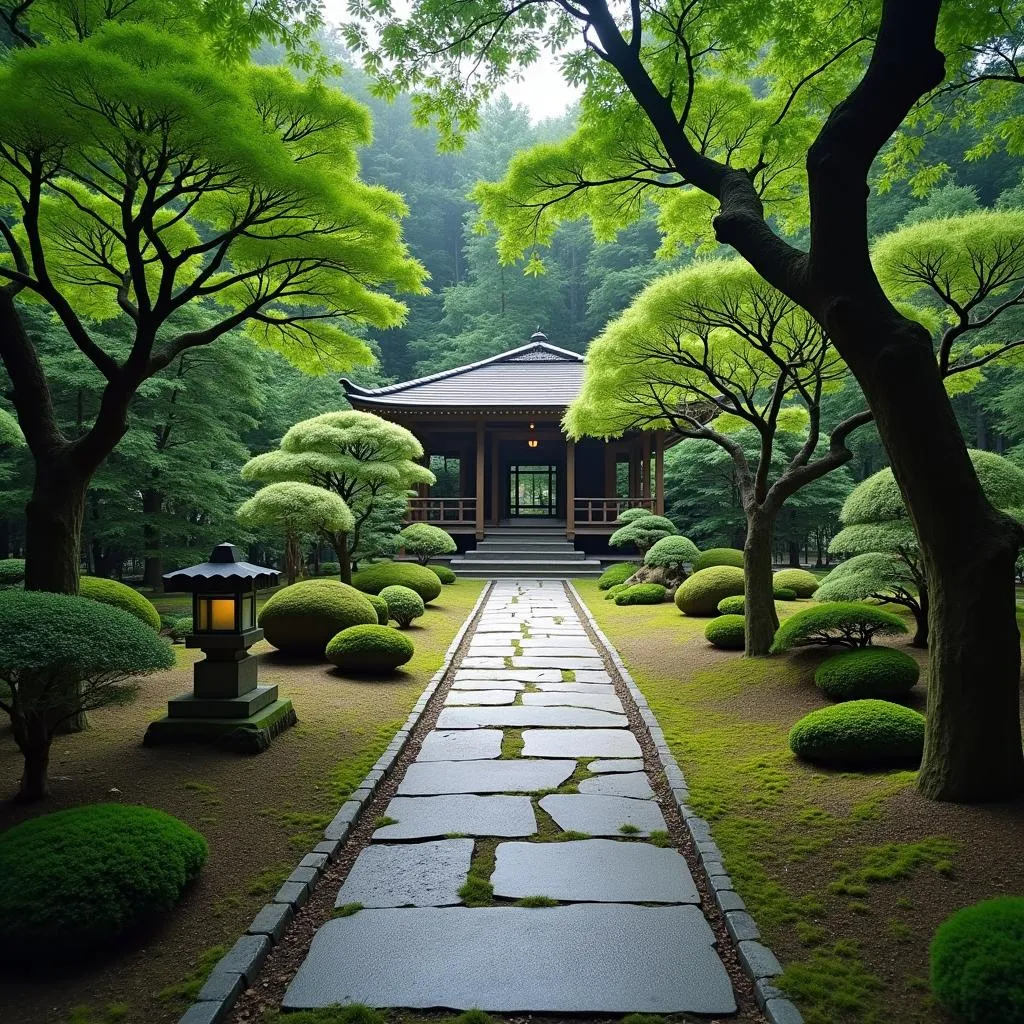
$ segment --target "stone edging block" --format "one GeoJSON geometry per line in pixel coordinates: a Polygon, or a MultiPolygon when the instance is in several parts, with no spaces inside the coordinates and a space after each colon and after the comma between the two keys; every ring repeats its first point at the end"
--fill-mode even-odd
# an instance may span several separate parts
{"type": "Polygon", "coordinates": [[[712,838],[710,825],[688,806],[689,792],[683,773],[668,746],[665,735],[647,701],[625,666],[618,652],[604,635],[591,612],[569,580],[565,584],[581,610],[582,616],[593,632],[601,650],[612,664],[629,691],[657,751],[659,762],[668,782],[673,798],[693,839],[702,868],[706,875],[716,902],[724,916],[728,932],[737,944],[741,965],[754,982],[757,1001],[770,1024],[803,1024],[803,1018],[796,1006],[769,982],[783,971],[773,952],[760,942],[760,933],[740,896],[734,891],[732,882],[723,865],[721,852],[712,838]]]}
{"type": "Polygon", "coordinates": [[[178,1024],[216,1024],[225,1019],[242,991],[253,983],[272,945],[280,941],[295,914],[306,902],[328,863],[336,859],[356,819],[401,754],[428,703],[447,674],[471,624],[493,589],[493,582],[489,582],[482,590],[474,606],[447,649],[441,666],[427,685],[406,721],[356,790],[349,797],[323,832],[323,840],[305,855],[269,903],[258,912],[246,932],[214,967],[197,998],[179,1020],[178,1024]]]}

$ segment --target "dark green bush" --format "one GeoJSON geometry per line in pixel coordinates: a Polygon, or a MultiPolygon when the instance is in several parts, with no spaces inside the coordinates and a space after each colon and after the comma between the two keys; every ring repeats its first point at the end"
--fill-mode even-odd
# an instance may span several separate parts
{"type": "Polygon", "coordinates": [[[383,562],[371,566],[357,573],[353,578],[353,586],[366,593],[379,594],[385,587],[397,585],[404,586],[416,591],[425,603],[430,603],[440,595],[442,588],[441,580],[430,568],[413,563],[383,562]]]}
{"type": "Polygon", "coordinates": [[[906,632],[906,625],[899,616],[871,605],[853,602],[828,602],[809,607],[783,620],[776,634],[770,653],[776,653],[800,646],[819,645],[839,645],[853,647],[865,647],[871,644],[873,637],[878,634],[889,635],[906,632]]]}
{"type": "Polygon", "coordinates": [[[319,576],[324,577],[338,577],[340,573],[340,563],[333,561],[325,561],[320,564],[319,576]]]}
{"type": "Polygon", "coordinates": [[[881,767],[892,764],[919,763],[923,750],[925,719],[920,713],[904,706],[886,701],[865,699],[850,701],[811,712],[795,724],[789,734],[789,747],[801,759],[822,764],[863,768],[881,767]]]}
{"type": "Polygon", "coordinates": [[[0,559],[0,589],[5,588],[18,586],[23,583],[25,574],[25,561],[22,559],[0,559]]]}
{"type": "Polygon", "coordinates": [[[930,978],[932,991],[937,1001],[959,1021],[969,1024],[1024,1024],[1024,896],[1005,896],[984,901],[957,911],[939,926],[930,947],[930,978]]]}
{"type": "Polygon", "coordinates": [[[744,556],[742,550],[730,548],[711,548],[700,553],[693,565],[694,572],[712,567],[721,566],[728,566],[742,569],[744,565],[744,556]]]}
{"type": "Polygon", "coordinates": [[[742,650],[745,645],[745,623],[743,614],[724,614],[709,621],[705,629],[705,637],[715,647],[731,650],[742,650]]]}
{"type": "Polygon", "coordinates": [[[713,616],[717,614],[718,603],[725,597],[744,594],[744,574],[741,568],[730,566],[714,566],[697,571],[679,586],[675,593],[675,602],[680,611],[690,616],[713,616]]]}
{"type": "Polygon", "coordinates": [[[425,566],[435,574],[443,585],[451,585],[457,582],[457,575],[451,568],[445,565],[431,563],[425,566]]]}
{"type": "Polygon", "coordinates": [[[812,572],[798,568],[791,568],[778,571],[774,575],[774,588],[784,588],[793,590],[797,598],[810,598],[819,587],[820,581],[812,572]]]}
{"type": "Polygon", "coordinates": [[[389,618],[397,622],[400,628],[405,628],[416,618],[421,617],[425,612],[425,607],[422,598],[413,590],[407,587],[395,585],[384,588],[380,593],[379,597],[385,601],[389,614],[389,618]]]}
{"type": "Polygon", "coordinates": [[[5,880],[0,890],[0,946],[9,957],[84,953],[137,927],[147,924],[170,910],[206,861],[208,850],[203,837],[172,816],[150,808],[116,804],[100,804],[65,810],[28,820],[0,834],[0,876],[5,880]]]}
{"type": "Polygon", "coordinates": [[[621,562],[612,565],[603,572],[598,580],[598,589],[607,590],[614,586],[622,584],[637,571],[639,565],[628,562],[621,562]]]}
{"type": "Polygon", "coordinates": [[[389,608],[386,600],[378,595],[374,595],[364,594],[364,596],[374,609],[377,615],[377,623],[383,625],[387,625],[390,620],[389,608]]]}
{"type": "Polygon", "coordinates": [[[160,617],[152,603],[132,588],[115,580],[84,576],[79,579],[79,596],[95,601],[120,608],[136,617],[158,632],[161,627],[160,617]]]}
{"type": "Polygon", "coordinates": [[[825,695],[836,701],[866,698],[890,699],[904,697],[913,687],[919,678],[919,669],[916,660],[902,651],[891,648],[866,647],[844,652],[829,658],[819,666],[815,674],[815,682],[825,695]]]}
{"type": "Polygon", "coordinates": [[[645,605],[660,604],[665,600],[666,588],[658,584],[648,583],[626,586],[615,594],[614,601],[616,605],[645,605]]]}
{"type": "Polygon", "coordinates": [[[378,624],[378,615],[363,593],[338,581],[318,579],[304,581],[288,586],[272,595],[260,611],[258,621],[269,643],[285,653],[322,655],[327,644],[341,629],[360,624],[378,624]]]}
{"type": "Polygon", "coordinates": [[[326,658],[343,671],[356,673],[373,672],[384,673],[393,671],[410,660],[414,653],[413,643],[409,638],[392,627],[377,625],[360,625],[345,629],[332,638],[326,648],[326,658]]]}
{"type": "Polygon", "coordinates": [[[192,617],[182,617],[177,619],[171,629],[170,633],[172,641],[176,643],[180,643],[184,642],[185,637],[193,633],[193,621],[192,617]]]}
{"type": "Polygon", "coordinates": [[[717,611],[723,615],[743,615],[745,608],[745,597],[742,595],[736,595],[724,598],[717,604],[717,611]]]}
{"type": "Polygon", "coordinates": [[[773,597],[777,600],[791,601],[796,600],[798,596],[796,591],[794,589],[787,587],[781,587],[776,585],[773,590],[773,597]]]}

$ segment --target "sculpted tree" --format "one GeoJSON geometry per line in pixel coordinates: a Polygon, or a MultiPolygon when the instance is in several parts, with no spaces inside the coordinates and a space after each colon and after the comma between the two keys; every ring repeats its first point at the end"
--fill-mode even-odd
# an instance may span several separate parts
{"type": "Polygon", "coordinates": [[[368,49],[368,67],[380,75],[384,92],[410,85],[422,89],[421,112],[453,134],[471,123],[479,100],[515,70],[582,37],[582,48],[560,58],[564,75],[585,86],[578,132],[563,145],[540,146],[514,161],[504,184],[479,190],[483,215],[501,230],[500,250],[506,261],[549,241],[558,222],[587,215],[605,238],[654,196],[668,241],[712,238],[735,249],[757,272],[819,322],[864,391],[910,515],[931,586],[929,734],[918,786],[931,798],[966,801],[1002,798],[1024,791],[1024,766],[1019,719],[1020,650],[1011,580],[1022,529],[988,503],[971,465],[935,359],[928,329],[899,310],[885,292],[871,263],[867,227],[868,177],[876,157],[907,116],[944,81],[945,58],[936,45],[937,32],[957,67],[970,62],[970,50],[999,34],[995,9],[930,0],[882,0],[881,5],[671,2],[648,0],[615,6],[606,0],[488,0],[466,5],[451,0],[419,0],[399,18],[384,4],[380,35],[353,32],[350,42],[368,49]],[[792,244],[781,232],[807,221],[810,227],[806,251],[792,244]],[[973,557],[963,557],[967,537],[973,557]]]}
{"type": "Polygon", "coordinates": [[[699,262],[653,282],[589,348],[583,391],[565,416],[569,435],[615,436],[629,429],[666,429],[680,437],[705,439],[720,446],[731,457],[747,525],[744,549],[746,654],[767,655],[779,624],[774,601],[772,564],[775,521],[787,497],[853,458],[844,441],[851,431],[871,418],[866,411],[852,416],[833,430],[826,450],[820,451],[822,395],[841,386],[847,370],[819,325],[783,294],[763,281],[747,263],[734,259],[699,262]],[[801,443],[780,466],[776,443],[780,432],[802,432],[801,443]],[[752,458],[736,433],[742,427],[752,428],[759,442],[752,458]]]}
{"type": "Polygon", "coordinates": [[[243,467],[242,474],[246,480],[273,481],[303,481],[334,492],[344,500],[354,517],[351,527],[325,531],[325,535],[337,553],[341,580],[351,583],[353,553],[361,550],[362,532],[383,506],[394,510],[396,497],[403,499],[396,519],[400,519],[409,489],[420,483],[433,484],[435,475],[419,463],[424,452],[418,440],[405,428],[369,413],[354,411],[342,411],[322,415],[297,423],[286,432],[278,450],[256,456],[243,467]]]}

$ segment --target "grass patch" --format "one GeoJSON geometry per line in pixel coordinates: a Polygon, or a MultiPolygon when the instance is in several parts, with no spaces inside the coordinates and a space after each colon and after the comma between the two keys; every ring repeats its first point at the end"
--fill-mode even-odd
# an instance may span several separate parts
{"type": "Polygon", "coordinates": [[[250,879],[245,887],[245,891],[248,895],[262,898],[266,898],[272,895],[277,891],[294,869],[294,865],[282,863],[278,863],[250,879]]]}
{"type": "Polygon", "coordinates": [[[499,839],[491,837],[475,840],[469,872],[466,881],[458,892],[466,906],[473,907],[489,906],[494,904],[494,894],[490,879],[495,869],[496,851],[499,839]]]}
{"type": "Polygon", "coordinates": [[[559,906],[558,901],[550,897],[542,895],[532,895],[515,901],[515,906],[519,907],[538,908],[559,906]]]}
{"type": "Polygon", "coordinates": [[[103,1010],[96,1010],[87,1006],[80,1006],[72,1008],[64,1024],[119,1024],[128,1018],[130,1011],[130,1006],[122,1001],[108,1004],[103,1010]]]}
{"type": "Polygon", "coordinates": [[[379,815],[374,821],[374,828],[382,828],[391,825],[397,824],[398,820],[386,815],[379,815]]]}
{"type": "Polygon", "coordinates": [[[666,830],[654,830],[649,835],[649,842],[657,847],[666,848],[674,845],[670,835],[666,830]]]}
{"type": "Polygon", "coordinates": [[[334,909],[331,915],[332,919],[343,918],[354,915],[365,907],[361,902],[351,902],[334,909]]]}
{"type": "Polygon", "coordinates": [[[160,990],[157,995],[158,999],[167,1003],[187,1004],[193,1002],[215,966],[227,951],[227,946],[217,945],[207,949],[200,954],[191,972],[182,980],[160,990]]]}
{"type": "Polygon", "coordinates": [[[575,670],[565,669],[561,669],[561,680],[568,683],[576,681],[576,674],[575,670]]]}
{"type": "Polygon", "coordinates": [[[636,826],[630,823],[624,823],[619,826],[618,831],[624,835],[635,835],[639,833],[640,829],[636,826]]]}
{"type": "Polygon", "coordinates": [[[516,759],[521,756],[525,741],[521,729],[504,729],[501,747],[501,759],[516,759]]]}
{"type": "Polygon", "coordinates": [[[888,1011],[878,1005],[877,995],[882,990],[882,983],[878,976],[865,969],[855,943],[839,942],[830,947],[813,949],[805,962],[789,965],[777,982],[803,1009],[806,1024],[833,1024],[837,1021],[854,1020],[862,1024],[889,1024],[893,1020],[888,1011]]]}

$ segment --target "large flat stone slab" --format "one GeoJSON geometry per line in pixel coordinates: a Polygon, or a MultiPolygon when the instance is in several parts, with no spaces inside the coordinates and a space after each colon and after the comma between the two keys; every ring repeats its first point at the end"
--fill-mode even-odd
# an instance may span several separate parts
{"type": "Polygon", "coordinates": [[[385,810],[385,816],[395,819],[396,823],[378,828],[371,837],[375,840],[401,840],[440,837],[456,834],[512,837],[527,836],[536,833],[536,820],[529,797],[501,795],[489,796],[465,795],[446,795],[448,796],[394,797],[385,810]]]}
{"type": "Polygon", "coordinates": [[[549,908],[464,908],[364,910],[350,916],[329,921],[318,930],[308,955],[285,994],[283,1009],[294,1010],[357,1003],[378,1007],[478,1009],[491,1012],[616,1013],[690,1013],[720,1016],[734,1013],[736,1005],[728,975],[715,950],[714,933],[695,906],[657,907],[587,904],[549,908]]]}
{"type": "Polygon", "coordinates": [[[495,705],[513,704],[519,691],[514,690],[486,689],[479,690],[451,689],[445,700],[445,705],[466,706],[495,705]]]}
{"type": "Polygon", "coordinates": [[[530,726],[599,728],[604,727],[612,728],[628,726],[628,719],[623,715],[616,715],[605,711],[559,707],[535,707],[512,706],[506,707],[463,708],[459,707],[441,709],[436,727],[446,729],[493,727],[526,727],[530,726]]]}
{"type": "Polygon", "coordinates": [[[525,682],[507,679],[465,678],[461,679],[457,677],[453,682],[452,691],[467,690],[483,690],[488,689],[521,691],[529,684],[525,682]]]}
{"type": "Polygon", "coordinates": [[[546,757],[567,758],[571,757],[640,758],[642,753],[639,743],[634,735],[626,729],[535,729],[524,731],[524,747],[522,753],[524,757],[546,757]]]}
{"type": "Polygon", "coordinates": [[[497,846],[495,870],[491,877],[495,895],[512,898],[542,895],[562,901],[700,903],[700,897],[684,858],[678,851],[637,842],[619,842],[608,838],[557,843],[502,843],[497,846]]]}
{"type": "Polygon", "coordinates": [[[644,763],[641,758],[634,759],[602,759],[591,761],[588,765],[589,770],[593,773],[624,772],[635,772],[644,770],[644,763]]]}
{"type": "Polygon", "coordinates": [[[603,667],[603,663],[596,653],[591,657],[569,656],[542,656],[526,655],[514,658],[513,667],[532,668],[556,668],[568,670],[581,670],[588,669],[599,670],[603,667]]]}
{"type": "Polygon", "coordinates": [[[576,671],[576,682],[581,683],[593,683],[597,684],[604,683],[611,683],[611,678],[609,674],[606,670],[585,669],[576,671]]]}
{"type": "Polygon", "coordinates": [[[435,729],[424,738],[417,760],[421,762],[490,759],[500,757],[503,734],[500,730],[439,730],[435,729]]]}
{"type": "Polygon", "coordinates": [[[645,773],[639,771],[631,773],[606,775],[581,781],[578,786],[578,791],[582,794],[629,797],[641,799],[653,799],[654,792],[645,773]]]}
{"type": "Polygon", "coordinates": [[[398,796],[426,796],[462,793],[492,793],[531,792],[557,788],[571,776],[577,767],[576,760],[539,760],[505,759],[506,760],[416,762],[410,765],[397,791],[398,796]]]}
{"type": "Polygon", "coordinates": [[[621,701],[613,694],[601,694],[556,689],[523,694],[522,706],[565,706],[596,709],[625,714],[621,701]]]}
{"type": "Polygon", "coordinates": [[[557,669],[524,669],[510,670],[503,667],[496,669],[476,669],[460,667],[455,676],[456,683],[463,680],[507,680],[537,683],[562,681],[561,671],[557,669]]]}
{"type": "Polygon", "coordinates": [[[624,836],[620,826],[633,825],[637,831],[630,834],[645,836],[656,830],[668,830],[657,802],[612,796],[552,794],[541,799],[540,807],[547,812],[564,831],[582,832],[594,836],[624,836]]]}
{"type": "Polygon", "coordinates": [[[595,649],[589,642],[583,643],[569,643],[561,644],[556,641],[549,640],[542,644],[537,643],[536,641],[524,640],[522,644],[523,657],[533,658],[540,657],[562,661],[566,658],[595,659],[599,657],[595,649]]]}
{"type": "Polygon", "coordinates": [[[353,903],[360,903],[367,908],[412,906],[423,907],[453,905],[461,903],[458,892],[468,876],[474,843],[468,838],[393,845],[379,844],[370,845],[359,854],[338,894],[335,906],[340,907],[353,903]]]}
{"type": "Polygon", "coordinates": [[[543,681],[542,683],[533,684],[538,690],[560,693],[595,694],[615,694],[615,687],[610,684],[604,684],[569,682],[548,683],[543,681]]]}

